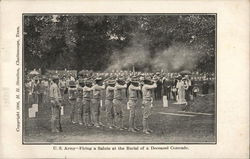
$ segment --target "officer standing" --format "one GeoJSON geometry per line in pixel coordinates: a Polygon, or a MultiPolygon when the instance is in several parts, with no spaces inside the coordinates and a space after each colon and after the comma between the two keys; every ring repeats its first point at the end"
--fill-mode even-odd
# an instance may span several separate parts
{"type": "Polygon", "coordinates": [[[84,119],[83,117],[85,125],[86,126],[93,126],[92,122],[91,111],[92,113],[91,108],[91,98],[93,89],[92,88],[92,83],[89,79],[85,78],[84,80],[83,95],[83,109],[84,107],[83,111],[84,115],[83,113],[84,119]]]}
{"type": "Polygon", "coordinates": [[[63,76],[62,79],[59,80],[59,86],[61,94],[63,99],[66,97],[64,97],[65,95],[67,86],[65,76],[63,76]]]}
{"type": "Polygon", "coordinates": [[[124,105],[122,101],[123,100],[122,93],[123,95],[122,90],[127,88],[127,84],[125,84],[125,82],[124,78],[120,77],[120,78],[118,77],[116,81],[116,83],[114,93],[114,98],[113,102],[114,106],[115,120],[115,127],[120,128],[118,129],[123,130],[125,129],[123,121],[123,113],[124,105]],[[119,125],[121,126],[118,126],[119,125]]]}
{"type": "Polygon", "coordinates": [[[77,123],[75,122],[76,114],[77,105],[76,102],[77,94],[77,90],[76,86],[75,81],[69,81],[68,94],[70,95],[68,96],[69,100],[68,100],[71,107],[71,110],[70,119],[73,124],[77,123]]]}
{"type": "Polygon", "coordinates": [[[152,94],[152,90],[156,88],[157,86],[156,81],[153,81],[153,85],[150,77],[146,77],[144,81],[144,84],[142,88],[143,98],[142,104],[143,110],[143,122],[142,120],[143,128],[143,133],[148,134],[149,134],[153,131],[149,129],[148,120],[148,119],[151,114],[151,104],[152,94]]]}
{"type": "Polygon", "coordinates": [[[60,90],[58,86],[59,81],[59,77],[55,75],[55,76],[52,77],[52,80],[53,82],[50,88],[50,93],[51,109],[52,113],[51,118],[51,131],[54,132],[58,132],[62,131],[60,117],[60,111],[62,96],[61,98],[60,90]]]}
{"type": "Polygon", "coordinates": [[[106,110],[107,126],[111,129],[115,128],[114,127],[114,109],[113,104],[114,94],[115,84],[115,80],[109,80],[107,81],[106,96],[105,102],[106,110]]]}
{"type": "Polygon", "coordinates": [[[135,114],[136,108],[136,107],[138,96],[137,92],[141,90],[141,84],[140,86],[138,79],[134,75],[131,79],[131,83],[128,89],[129,94],[128,107],[130,111],[129,118],[129,131],[134,132],[138,131],[138,130],[135,125],[135,120],[136,112],[135,114]]]}
{"type": "Polygon", "coordinates": [[[83,125],[84,118],[84,114],[83,110],[84,112],[83,97],[83,93],[84,81],[83,79],[79,79],[78,81],[77,90],[77,98],[76,100],[78,109],[78,113],[79,125],[83,125]]]}
{"type": "Polygon", "coordinates": [[[101,94],[101,90],[104,90],[105,89],[105,85],[102,85],[102,78],[98,77],[95,79],[95,83],[92,88],[93,90],[92,105],[92,109],[90,110],[92,110],[94,125],[95,127],[99,127],[103,125],[100,121],[100,102],[101,94]]]}

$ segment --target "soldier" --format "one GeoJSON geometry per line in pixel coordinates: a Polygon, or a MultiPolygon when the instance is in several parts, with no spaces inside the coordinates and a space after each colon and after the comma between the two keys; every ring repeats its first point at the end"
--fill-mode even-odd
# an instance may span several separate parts
{"type": "Polygon", "coordinates": [[[148,119],[151,114],[151,106],[152,94],[152,90],[156,88],[157,86],[156,81],[153,81],[153,85],[150,77],[146,77],[144,81],[144,84],[142,88],[143,98],[142,104],[143,110],[143,122],[142,120],[143,128],[143,133],[149,134],[153,131],[149,129],[148,120],[148,119]]]}
{"type": "Polygon", "coordinates": [[[115,80],[108,80],[107,83],[108,85],[106,89],[106,98],[105,100],[106,110],[107,126],[111,129],[115,128],[114,127],[114,109],[113,104],[114,94],[115,84],[115,80]]]}
{"type": "Polygon", "coordinates": [[[118,78],[116,82],[114,93],[114,98],[113,102],[114,106],[115,120],[115,127],[120,128],[120,130],[124,130],[125,129],[123,121],[123,113],[124,105],[122,101],[123,100],[122,93],[122,89],[126,89],[127,85],[126,83],[125,85],[125,80],[122,78],[118,78]],[[121,126],[117,126],[118,123],[121,126]]]}
{"type": "Polygon", "coordinates": [[[51,109],[52,113],[51,120],[51,131],[54,132],[62,132],[61,121],[60,116],[61,100],[62,100],[59,87],[58,88],[59,78],[58,76],[53,76],[52,79],[53,82],[50,88],[50,93],[51,109]]]}
{"type": "Polygon", "coordinates": [[[129,86],[128,90],[129,94],[128,107],[130,111],[129,120],[129,131],[134,132],[138,131],[138,130],[135,125],[135,115],[136,115],[135,113],[136,107],[138,96],[137,91],[140,91],[141,89],[141,84],[139,84],[138,80],[135,76],[133,77],[132,77],[130,86],[129,86]]]}
{"type": "Polygon", "coordinates": [[[83,95],[83,108],[84,108],[83,110],[84,122],[86,126],[92,126],[93,124],[92,125],[91,110],[91,104],[92,88],[92,83],[89,79],[85,78],[84,80],[83,95]]]}
{"type": "Polygon", "coordinates": [[[63,100],[64,99],[64,95],[66,91],[67,86],[65,76],[63,76],[62,79],[59,80],[59,84],[60,92],[62,96],[63,100]]]}
{"type": "Polygon", "coordinates": [[[102,78],[98,77],[95,79],[95,83],[92,88],[93,89],[92,106],[92,115],[94,123],[94,125],[95,127],[99,127],[103,125],[100,121],[100,106],[101,90],[104,90],[105,89],[105,85],[102,85],[102,78]]]}
{"type": "Polygon", "coordinates": [[[83,79],[79,79],[78,81],[77,90],[77,100],[76,100],[78,108],[78,113],[79,125],[83,125],[84,117],[84,110],[83,97],[83,93],[84,81],[83,79]]]}
{"type": "Polygon", "coordinates": [[[77,106],[76,102],[77,94],[77,90],[76,86],[75,81],[69,81],[68,94],[70,95],[68,96],[69,100],[68,100],[71,107],[71,110],[70,119],[73,124],[77,123],[75,122],[76,112],[77,106]]]}

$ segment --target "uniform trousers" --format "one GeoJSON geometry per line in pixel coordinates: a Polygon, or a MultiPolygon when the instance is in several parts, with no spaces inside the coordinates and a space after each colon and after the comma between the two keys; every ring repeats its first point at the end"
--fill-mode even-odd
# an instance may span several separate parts
{"type": "Polygon", "coordinates": [[[120,125],[121,129],[122,128],[124,127],[123,122],[123,121],[124,105],[122,101],[122,99],[114,99],[113,101],[114,107],[115,123],[116,126],[120,125]]]}
{"type": "Polygon", "coordinates": [[[100,125],[100,99],[94,99],[96,98],[92,99],[92,106],[91,110],[94,124],[95,126],[100,125]]]}
{"type": "Polygon", "coordinates": [[[60,128],[60,120],[62,120],[58,117],[60,117],[60,108],[59,104],[53,103],[51,103],[51,131],[53,132],[59,129],[57,128],[60,128]]]}
{"type": "Polygon", "coordinates": [[[106,115],[107,125],[109,126],[113,126],[114,122],[114,113],[113,100],[111,99],[106,99],[105,101],[106,111],[106,115]]]}
{"type": "Polygon", "coordinates": [[[83,98],[83,109],[84,107],[83,111],[84,115],[83,114],[84,118],[82,119],[84,119],[84,123],[87,125],[88,125],[92,124],[91,109],[91,100],[87,98],[83,98]]]}
{"type": "Polygon", "coordinates": [[[143,110],[143,119],[142,123],[143,125],[143,130],[145,131],[149,130],[148,119],[151,114],[151,101],[149,100],[143,100],[142,104],[143,110]]]}
{"type": "Polygon", "coordinates": [[[77,106],[76,99],[69,99],[69,103],[71,107],[71,111],[70,116],[71,122],[75,122],[77,115],[77,106]]]}
{"type": "Polygon", "coordinates": [[[136,109],[137,100],[135,99],[129,99],[128,104],[129,110],[130,108],[129,121],[129,128],[132,129],[136,128],[135,123],[136,109]]]}

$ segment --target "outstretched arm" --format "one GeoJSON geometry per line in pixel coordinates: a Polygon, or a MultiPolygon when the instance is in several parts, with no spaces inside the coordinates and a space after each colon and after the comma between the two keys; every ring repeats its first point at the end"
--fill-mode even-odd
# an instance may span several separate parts
{"type": "Polygon", "coordinates": [[[91,88],[93,88],[93,90],[101,90],[105,89],[105,85],[99,86],[100,85],[95,85],[91,88]]]}
{"type": "Polygon", "coordinates": [[[115,90],[115,87],[108,86],[106,89],[109,90],[115,90]]]}
{"type": "Polygon", "coordinates": [[[115,88],[118,89],[123,89],[127,88],[127,84],[124,85],[116,84],[115,88]]]}
{"type": "Polygon", "coordinates": [[[130,88],[130,89],[135,90],[141,90],[141,86],[136,87],[136,86],[131,85],[130,88]]]}
{"type": "Polygon", "coordinates": [[[152,85],[144,85],[144,88],[147,89],[152,89],[157,88],[157,84],[155,83],[152,85]]]}
{"type": "Polygon", "coordinates": [[[83,89],[83,91],[88,92],[92,91],[94,89],[92,87],[90,88],[86,86],[84,86],[83,89]]]}

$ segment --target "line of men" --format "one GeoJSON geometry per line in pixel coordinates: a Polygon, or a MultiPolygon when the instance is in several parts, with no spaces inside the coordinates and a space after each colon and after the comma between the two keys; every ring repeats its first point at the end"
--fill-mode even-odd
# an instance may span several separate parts
{"type": "MultiPolygon", "coordinates": [[[[101,91],[104,90],[106,91],[105,107],[106,109],[106,126],[111,129],[116,129],[123,130],[127,129],[124,125],[124,110],[126,106],[123,102],[124,97],[123,90],[127,88],[127,82],[124,77],[110,78],[104,81],[99,76],[93,80],[88,78],[80,79],[76,81],[70,80],[68,84],[68,100],[70,104],[71,108],[70,119],[73,124],[77,123],[81,125],[99,127],[104,126],[100,119],[101,97],[101,91]]],[[[142,132],[146,134],[152,133],[152,131],[149,127],[148,121],[151,111],[152,94],[152,90],[157,87],[156,80],[151,78],[150,76],[146,76],[141,82],[138,77],[134,76],[129,80],[130,84],[128,87],[128,99],[127,106],[130,112],[129,115],[129,127],[128,131],[135,132],[139,131],[135,124],[135,119],[136,117],[135,110],[137,106],[138,94],[137,95],[138,90],[142,90],[142,107],[143,117],[142,122],[143,128],[142,132]]],[[[62,131],[60,115],[60,111],[62,102],[62,96],[59,85],[59,77],[55,75],[52,79],[53,82],[50,88],[50,95],[52,115],[51,120],[51,128],[52,132],[58,132],[62,131]]]]}

